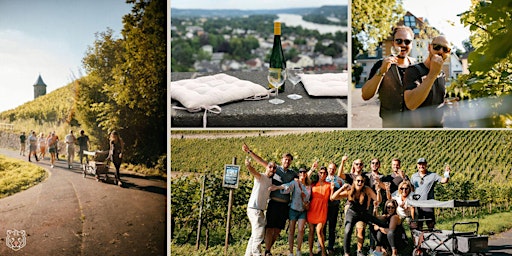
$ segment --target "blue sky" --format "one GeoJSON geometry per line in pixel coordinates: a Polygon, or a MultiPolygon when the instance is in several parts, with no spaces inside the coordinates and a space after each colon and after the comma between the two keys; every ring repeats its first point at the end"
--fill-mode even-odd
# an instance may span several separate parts
{"type": "Polygon", "coordinates": [[[122,27],[122,17],[131,11],[131,5],[126,4],[124,0],[47,0],[43,1],[37,0],[9,1],[0,0],[0,112],[14,108],[33,99],[33,85],[40,73],[47,86],[47,92],[52,91],[69,83],[73,74],[77,77],[82,66],[81,61],[88,47],[92,45],[95,39],[95,33],[105,31],[110,26],[119,38],[122,27]]]}

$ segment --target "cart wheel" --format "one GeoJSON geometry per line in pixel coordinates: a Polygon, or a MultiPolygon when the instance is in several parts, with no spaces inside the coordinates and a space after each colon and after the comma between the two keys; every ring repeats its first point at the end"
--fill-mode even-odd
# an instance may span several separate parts
{"type": "Polygon", "coordinates": [[[426,255],[425,251],[422,249],[415,248],[414,250],[413,248],[412,256],[422,256],[426,255]]]}

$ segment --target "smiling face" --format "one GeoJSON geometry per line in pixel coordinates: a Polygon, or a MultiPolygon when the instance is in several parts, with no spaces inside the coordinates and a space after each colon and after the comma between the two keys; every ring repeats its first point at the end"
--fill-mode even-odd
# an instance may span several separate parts
{"type": "Polygon", "coordinates": [[[386,202],[386,212],[391,215],[392,213],[393,215],[396,211],[396,206],[392,203],[388,202],[387,204],[386,202]]]}
{"type": "Polygon", "coordinates": [[[292,162],[292,157],[288,155],[284,155],[282,158],[281,163],[283,167],[285,170],[288,169],[292,162]]]}
{"type": "Polygon", "coordinates": [[[277,167],[275,163],[273,162],[269,162],[267,165],[265,174],[267,175],[265,176],[271,177],[275,174],[276,168],[277,167]]]}
{"type": "Polygon", "coordinates": [[[433,38],[431,44],[429,44],[429,53],[431,56],[436,55],[440,56],[445,60],[447,59],[450,54],[451,50],[449,46],[449,42],[447,40],[444,36],[440,36],[433,38]]]}
{"type": "Polygon", "coordinates": [[[377,159],[372,159],[371,162],[371,167],[372,171],[377,172],[378,172],[378,171],[380,167],[380,161],[377,159]]]}
{"type": "Polygon", "coordinates": [[[335,174],[336,169],[336,165],[334,163],[330,163],[328,166],[327,170],[329,175],[331,175],[331,176],[335,174]]]}
{"type": "Polygon", "coordinates": [[[398,170],[399,170],[401,166],[400,161],[396,160],[393,160],[392,163],[392,168],[393,172],[398,172],[398,170]]]}
{"type": "Polygon", "coordinates": [[[354,170],[358,173],[361,173],[363,169],[364,165],[365,164],[363,164],[361,159],[356,159],[353,163],[354,170]]]}
{"type": "Polygon", "coordinates": [[[422,173],[426,173],[427,169],[427,163],[417,163],[417,167],[418,171],[422,173]]]}
{"type": "Polygon", "coordinates": [[[325,181],[328,173],[327,174],[327,169],[325,167],[321,167],[319,173],[318,171],[319,180],[324,181],[325,181]]]}
{"type": "Polygon", "coordinates": [[[365,180],[361,175],[358,175],[354,180],[354,181],[353,185],[356,190],[359,191],[363,189],[365,180]]]}
{"type": "Polygon", "coordinates": [[[412,47],[412,42],[414,38],[414,35],[404,29],[400,29],[399,31],[398,29],[394,36],[393,46],[398,47],[400,47],[400,52],[398,56],[396,57],[401,58],[405,58],[410,54],[412,47]]]}

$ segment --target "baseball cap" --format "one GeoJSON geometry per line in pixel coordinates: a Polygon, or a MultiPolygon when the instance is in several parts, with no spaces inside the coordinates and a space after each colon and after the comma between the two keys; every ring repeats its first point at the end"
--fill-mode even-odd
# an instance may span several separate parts
{"type": "Polygon", "coordinates": [[[301,172],[306,172],[308,171],[304,168],[300,168],[299,170],[299,174],[301,172]]]}
{"type": "Polygon", "coordinates": [[[424,158],[420,158],[417,160],[417,164],[422,163],[427,163],[426,159],[424,158]]]}

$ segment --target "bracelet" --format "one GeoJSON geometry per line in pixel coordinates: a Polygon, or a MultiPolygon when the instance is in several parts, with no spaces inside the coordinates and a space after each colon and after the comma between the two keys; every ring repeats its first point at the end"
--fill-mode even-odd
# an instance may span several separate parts
{"type": "Polygon", "coordinates": [[[382,72],[381,68],[380,67],[376,75],[383,77],[384,76],[386,72],[382,72]]]}

